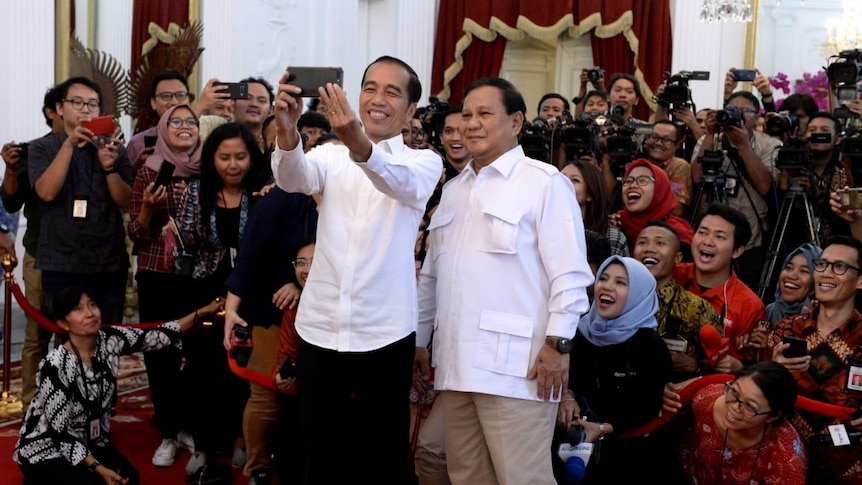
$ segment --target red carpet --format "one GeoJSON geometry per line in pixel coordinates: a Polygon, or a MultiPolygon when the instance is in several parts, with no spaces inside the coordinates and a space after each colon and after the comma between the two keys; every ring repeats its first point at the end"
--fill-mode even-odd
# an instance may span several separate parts
{"type": "MultiPolygon", "coordinates": [[[[142,485],[167,485],[184,484],[185,466],[190,454],[182,449],[177,454],[176,464],[169,468],[158,468],[151,464],[152,455],[162,440],[158,431],[150,422],[152,410],[142,355],[122,356],[119,383],[120,393],[116,413],[112,423],[112,436],[118,447],[139,471],[142,485]]],[[[0,485],[20,485],[22,478],[19,468],[11,459],[21,420],[0,422],[0,485]]],[[[248,480],[242,475],[241,470],[233,469],[234,484],[244,484],[248,480]]],[[[16,393],[20,393],[20,379],[14,379],[11,388],[16,393]]],[[[11,376],[17,377],[14,368],[11,376]]],[[[224,462],[229,462],[229,458],[223,458],[224,462]]]]}

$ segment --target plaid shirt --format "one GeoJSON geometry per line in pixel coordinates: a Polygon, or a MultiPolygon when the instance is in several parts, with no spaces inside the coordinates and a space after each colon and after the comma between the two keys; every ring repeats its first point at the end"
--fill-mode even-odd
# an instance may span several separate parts
{"type": "Polygon", "coordinates": [[[131,196],[130,207],[130,222],[127,229],[128,235],[134,245],[132,254],[137,255],[137,270],[167,273],[173,273],[175,268],[169,267],[164,257],[165,239],[162,234],[162,229],[168,222],[170,216],[176,216],[179,201],[174,196],[173,190],[168,189],[166,200],[152,208],[152,215],[148,229],[143,228],[138,220],[143,204],[143,191],[155,180],[157,173],[149,168],[141,167],[136,174],[131,196]]]}

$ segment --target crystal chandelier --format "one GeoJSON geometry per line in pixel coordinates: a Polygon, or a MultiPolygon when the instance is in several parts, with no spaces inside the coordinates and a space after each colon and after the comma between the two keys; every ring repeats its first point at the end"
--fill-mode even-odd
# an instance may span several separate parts
{"type": "Polygon", "coordinates": [[[701,13],[698,19],[702,22],[725,22],[729,21],[746,22],[750,22],[753,18],[750,0],[704,0],[701,13]]]}
{"type": "Polygon", "coordinates": [[[824,23],[827,35],[827,39],[821,46],[821,53],[825,56],[836,54],[841,51],[862,47],[862,27],[856,21],[850,19],[858,19],[862,13],[862,6],[858,0],[856,1],[847,1],[843,2],[843,12],[841,17],[827,20],[824,23]]]}

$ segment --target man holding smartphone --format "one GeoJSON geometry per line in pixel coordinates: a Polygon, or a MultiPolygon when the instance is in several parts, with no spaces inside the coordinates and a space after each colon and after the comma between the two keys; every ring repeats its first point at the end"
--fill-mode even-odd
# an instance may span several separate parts
{"type": "Polygon", "coordinates": [[[125,244],[125,233],[122,216],[129,206],[133,176],[130,162],[116,130],[113,135],[97,137],[84,124],[99,115],[101,108],[101,93],[99,85],[83,76],[69,79],[58,86],[63,95],[56,108],[64,123],[64,131],[33,141],[30,146],[29,179],[36,193],[45,204],[37,248],[35,266],[42,271],[43,299],[48,303],[63,290],[72,285],[82,285],[101,309],[104,323],[121,323],[129,259],[125,244]]]}
{"type": "Polygon", "coordinates": [[[358,108],[355,112],[340,85],[327,83],[318,90],[334,132],[345,145],[325,145],[304,155],[297,124],[303,109],[300,86],[288,84],[289,72],[281,77],[275,105],[278,144],[271,161],[278,186],[287,191],[322,196],[315,254],[315,271],[310,274],[295,322],[298,338],[298,373],[307,483],[402,483],[406,470],[409,423],[408,393],[411,381],[417,322],[417,298],[413,249],[417,230],[426,205],[442,172],[441,158],[430,150],[414,150],[404,145],[400,128],[413,117],[422,89],[415,71],[401,60],[386,55],[370,64],[363,75],[358,108]],[[351,450],[335,452],[346,429],[350,430],[351,450]],[[351,461],[345,466],[333,466],[333,458],[351,461]],[[348,422],[337,417],[352,416],[348,422]]]}
{"type": "MultiPolygon", "coordinates": [[[[862,283],[862,242],[846,236],[835,236],[826,241],[821,257],[815,260],[813,269],[816,298],[809,311],[777,322],[768,342],[772,352],[770,357],[792,372],[798,383],[798,395],[840,406],[862,408],[862,391],[853,389],[852,376],[862,371],[862,315],[855,309],[854,302],[862,283]],[[803,339],[807,344],[807,354],[797,357],[788,357],[788,351],[792,344],[785,337],[803,339]]],[[[809,447],[808,484],[862,483],[862,442],[844,446],[809,447]]],[[[839,421],[824,422],[823,418],[799,411],[793,423],[806,441],[814,435],[830,435],[829,425],[842,425],[839,421]]],[[[856,418],[842,424],[848,431],[862,431],[862,417],[856,418]]]]}

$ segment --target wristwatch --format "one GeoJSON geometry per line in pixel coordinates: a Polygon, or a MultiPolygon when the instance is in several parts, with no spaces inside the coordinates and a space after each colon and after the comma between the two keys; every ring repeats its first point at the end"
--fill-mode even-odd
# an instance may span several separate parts
{"type": "Polygon", "coordinates": [[[97,460],[94,459],[93,461],[88,467],[91,472],[96,473],[96,468],[102,464],[97,460]]]}
{"type": "Polygon", "coordinates": [[[554,349],[558,352],[562,354],[566,354],[571,352],[572,348],[572,341],[569,339],[560,337],[552,336],[547,336],[545,340],[545,344],[554,349]]]}

